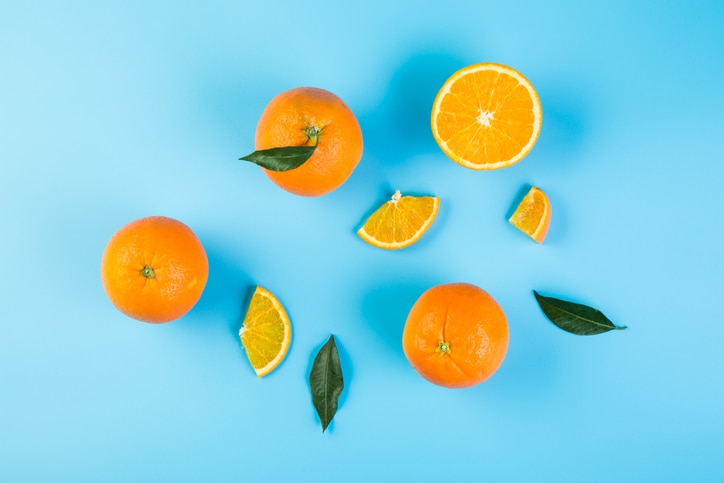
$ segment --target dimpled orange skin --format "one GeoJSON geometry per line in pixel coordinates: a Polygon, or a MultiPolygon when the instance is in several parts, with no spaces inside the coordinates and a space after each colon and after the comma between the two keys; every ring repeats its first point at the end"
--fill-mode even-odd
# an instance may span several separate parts
{"type": "Polygon", "coordinates": [[[134,221],[126,225],[113,235],[106,247],[101,261],[101,277],[104,288],[110,300],[118,310],[132,318],[149,323],[163,323],[178,319],[187,313],[200,299],[208,278],[208,260],[202,244],[190,228],[179,221],[167,217],[153,216],[134,221]]]}
{"type": "Polygon", "coordinates": [[[481,383],[490,377],[501,365],[507,352],[509,337],[508,325],[503,310],[489,294],[477,286],[465,283],[453,283],[436,286],[423,293],[413,306],[408,316],[403,333],[403,350],[411,365],[422,377],[435,384],[449,388],[465,388],[481,383]]]}
{"type": "Polygon", "coordinates": [[[321,196],[338,188],[348,179],[361,159],[363,150],[362,132],[357,119],[347,105],[336,95],[323,89],[308,87],[300,87],[279,94],[266,106],[257,125],[255,141],[255,149],[260,150],[276,147],[314,145],[314,141],[307,135],[309,127],[319,130],[318,144],[312,156],[302,165],[294,169],[280,172],[263,169],[266,175],[277,185],[287,191],[302,196],[321,196]]]}

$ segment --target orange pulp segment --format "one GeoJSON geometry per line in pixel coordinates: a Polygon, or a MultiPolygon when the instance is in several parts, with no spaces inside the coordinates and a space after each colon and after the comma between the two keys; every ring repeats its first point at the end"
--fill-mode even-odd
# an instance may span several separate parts
{"type": "Polygon", "coordinates": [[[551,209],[550,202],[546,194],[538,188],[533,186],[524,197],[509,220],[511,224],[540,244],[545,238],[547,234],[551,217],[551,209]]]}
{"type": "Polygon", "coordinates": [[[522,74],[507,66],[491,63],[481,63],[468,66],[457,71],[443,84],[434,101],[431,118],[433,136],[445,154],[460,165],[477,170],[488,170],[504,168],[515,164],[528,154],[537,140],[540,130],[542,117],[540,100],[533,86],[522,74]]]}
{"type": "Polygon", "coordinates": [[[290,321],[284,308],[276,297],[270,292],[262,287],[257,286],[250,302],[242,327],[239,332],[240,339],[249,360],[258,377],[265,376],[278,366],[284,358],[289,348],[291,339],[291,326],[290,321]]]}
{"type": "Polygon", "coordinates": [[[378,208],[366,221],[357,233],[364,241],[376,247],[390,250],[403,248],[412,245],[424,234],[431,225],[437,214],[439,206],[439,197],[427,196],[402,196],[398,189],[391,199],[378,208]]]}

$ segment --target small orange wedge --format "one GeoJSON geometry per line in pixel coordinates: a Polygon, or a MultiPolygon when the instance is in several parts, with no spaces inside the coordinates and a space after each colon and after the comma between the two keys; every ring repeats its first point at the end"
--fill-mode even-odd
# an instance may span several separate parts
{"type": "Polygon", "coordinates": [[[378,208],[366,221],[357,233],[366,242],[376,247],[391,250],[405,248],[416,242],[428,229],[436,217],[439,206],[439,197],[427,196],[402,196],[398,189],[391,199],[378,208]]]}
{"type": "Polygon", "coordinates": [[[467,168],[478,170],[488,170],[504,168],[515,164],[528,154],[539,137],[542,117],[540,101],[535,89],[525,77],[513,68],[493,63],[481,63],[468,66],[456,72],[443,84],[434,101],[431,117],[431,125],[433,136],[444,153],[454,161],[467,168]]]}
{"type": "Polygon", "coordinates": [[[546,194],[538,188],[533,186],[524,197],[509,220],[511,224],[540,244],[543,242],[547,234],[551,217],[551,208],[549,200],[546,194]]]}
{"type": "Polygon", "coordinates": [[[239,332],[240,339],[249,360],[258,377],[262,377],[268,374],[282,362],[289,348],[291,339],[291,325],[285,309],[274,295],[263,287],[257,286],[250,302],[242,327],[239,332]]]}

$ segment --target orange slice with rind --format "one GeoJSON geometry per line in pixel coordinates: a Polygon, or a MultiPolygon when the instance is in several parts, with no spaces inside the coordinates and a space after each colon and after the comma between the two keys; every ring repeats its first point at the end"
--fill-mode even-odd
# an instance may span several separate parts
{"type": "Polygon", "coordinates": [[[433,136],[444,153],[454,161],[467,168],[478,170],[490,170],[504,168],[515,164],[526,156],[537,141],[541,129],[542,112],[538,94],[528,79],[511,67],[493,63],[480,63],[465,67],[454,73],[443,85],[434,100],[431,117],[431,125],[433,136]]]}
{"type": "Polygon", "coordinates": [[[509,219],[510,223],[521,231],[540,244],[544,241],[549,228],[551,216],[551,208],[549,199],[543,191],[533,185],[523,198],[512,215],[509,219]]]}
{"type": "Polygon", "coordinates": [[[365,222],[357,232],[360,237],[369,244],[382,249],[393,250],[407,247],[418,241],[431,225],[435,219],[439,208],[439,197],[427,196],[402,196],[398,189],[389,201],[380,206],[365,222]]]}
{"type": "Polygon", "coordinates": [[[270,373],[280,364],[287,354],[291,340],[291,324],[288,316],[283,306],[273,294],[261,286],[257,286],[253,294],[242,326],[239,332],[240,339],[250,363],[258,377],[262,377],[270,373]]]}

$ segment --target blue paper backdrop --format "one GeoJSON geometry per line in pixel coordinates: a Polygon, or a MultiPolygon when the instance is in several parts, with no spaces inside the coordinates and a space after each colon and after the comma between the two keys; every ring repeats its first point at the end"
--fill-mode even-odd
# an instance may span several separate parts
{"type": "Polygon", "coordinates": [[[724,111],[724,2],[673,2],[375,1],[267,2],[4,2],[0,8],[0,208],[2,212],[0,303],[0,480],[9,482],[250,481],[724,481],[722,274],[724,111]],[[471,172],[444,157],[429,130],[430,107],[438,87],[457,68],[483,61],[501,62],[522,71],[538,89],[543,107],[543,132],[530,155],[514,167],[494,172],[471,172]],[[252,150],[255,124],[266,103],[280,91],[303,85],[322,87],[340,95],[360,118],[366,148],[359,167],[342,188],[322,198],[300,198],[280,190],[254,165],[236,160],[252,150]],[[184,319],[158,327],[130,320],[115,310],[104,294],[99,275],[100,257],[109,237],[127,222],[150,214],[179,218],[198,234],[210,257],[210,279],[200,303],[184,319]],[[499,372],[481,386],[450,391],[427,383],[409,367],[399,344],[405,317],[416,298],[431,285],[455,281],[475,283],[494,295],[508,315],[511,334],[509,353],[499,372]],[[295,331],[288,359],[266,379],[256,379],[236,338],[245,300],[256,283],[274,291],[288,309],[295,331]],[[440,217],[419,243],[403,251],[385,252],[368,246],[354,235],[363,218],[395,190],[441,196],[440,217]],[[346,383],[335,420],[324,435],[312,407],[306,379],[313,355],[332,332],[338,340],[346,383]],[[562,332],[545,319],[534,301],[532,290],[596,306],[629,330],[584,338],[562,332]],[[554,212],[548,239],[539,247],[505,221],[522,192],[533,183],[549,193],[554,212]]]}

